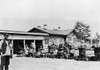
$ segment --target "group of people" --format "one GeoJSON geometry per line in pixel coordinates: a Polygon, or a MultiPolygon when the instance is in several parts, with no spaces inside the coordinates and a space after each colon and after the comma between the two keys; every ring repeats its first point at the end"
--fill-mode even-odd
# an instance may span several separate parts
{"type": "Polygon", "coordinates": [[[26,46],[24,50],[24,54],[29,57],[31,57],[29,56],[33,57],[33,53],[37,51],[36,50],[34,43],[32,43],[29,45],[26,44],[26,46]]]}
{"type": "Polygon", "coordinates": [[[48,46],[48,51],[49,49],[48,53],[49,52],[51,56],[54,55],[56,56],[54,57],[60,58],[61,57],[68,58],[70,56],[68,55],[72,53],[70,53],[71,49],[71,45],[69,45],[66,41],[65,44],[59,44],[59,46],[58,46],[53,43],[52,45],[48,46]]]}
{"type": "Polygon", "coordinates": [[[31,45],[26,45],[26,48],[24,49],[25,53],[26,56],[29,57],[34,57],[41,54],[41,50],[43,50],[43,46],[39,46],[41,47],[37,49],[39,50],[36,50],[36,47],[34,43],[29,44],[31,45]]]}

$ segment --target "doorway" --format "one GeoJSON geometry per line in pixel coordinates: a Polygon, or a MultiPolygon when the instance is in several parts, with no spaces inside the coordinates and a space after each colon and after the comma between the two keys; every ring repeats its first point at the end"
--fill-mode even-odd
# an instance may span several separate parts
{"type": "Polygon", "coordinates": [[[24,40],[13,40],[14,50],[14,54],[18,54],[19,52],[20,51],[24,49],[24,40]]]}
{"type": "Polygon", "coordinates": [[[40,40],[37,40],[35,41],[36,47],[36,52],[41,48],[39,47],[43,46],[42,42],[44,41],[40,40]]]}

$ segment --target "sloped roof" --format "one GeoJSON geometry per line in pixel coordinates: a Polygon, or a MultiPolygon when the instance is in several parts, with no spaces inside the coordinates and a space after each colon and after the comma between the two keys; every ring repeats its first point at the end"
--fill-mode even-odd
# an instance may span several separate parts
{"type": "Polygon", "coordinates": [[[17,34],[21,35],[19,34],[24,35],[40,35],[38,36],[44,35],[42,36],[47,35],[49,34],[43,33],[37,33],[24,31],[20,31],[8,30],[0,30],[0,33],[5,34],[3,33],[13,34],[17,34]]]}
{"type": "Polygon", "coordinates": [[[49,34],[56,35],[67,35],[73,31],[73,29],[60,30],[53,30],[41,28],[37,28],[35,27],[30,30],[28,31],[30,32],[34,32],[35,29],[36,31],[36,29],[49,34]]]}

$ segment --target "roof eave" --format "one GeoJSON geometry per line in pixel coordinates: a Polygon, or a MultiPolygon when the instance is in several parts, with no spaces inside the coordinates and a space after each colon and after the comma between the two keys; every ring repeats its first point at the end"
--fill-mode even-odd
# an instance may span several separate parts
{"type": "Polygon", "coordinates": [[[48,34],[38,33],[27,33],[15,32],[3,32],[5,31],[1,32],[0,33],[5,34],[6,33],[11,34],[24,35],[34,35],[37,36],[35,35],[40,36],[48,36],[48,34]]]}

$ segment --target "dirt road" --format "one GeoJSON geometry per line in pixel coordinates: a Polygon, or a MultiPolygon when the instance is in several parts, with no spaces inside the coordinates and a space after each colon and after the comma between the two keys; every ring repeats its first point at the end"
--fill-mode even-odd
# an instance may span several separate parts
{"type": "Polygon", "coordinates": [[[11,60],[10,70],[100,70],[100,62],[98,61],[78,61],[72,60],[58,59],[43,58],[31,58],[21,57],[17,58],[19,57],[15,58],[15,57],[12,59],[11,60]]]}

